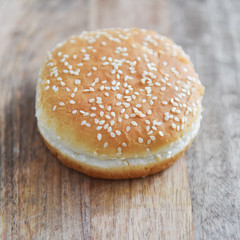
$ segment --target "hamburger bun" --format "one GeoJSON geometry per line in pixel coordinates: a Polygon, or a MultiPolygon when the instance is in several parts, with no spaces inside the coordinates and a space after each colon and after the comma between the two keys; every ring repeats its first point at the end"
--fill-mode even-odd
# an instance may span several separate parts
{"type": "Polygon", "coordinates": [[[49,53],[40,71],[36,92],[36,114],[39,130],[50,151],[58,157],[61,162],[69,167],[93,177],[109,179],[124,179],[142,177],[158,172],[173,164],[188,148],[199,130],[202,110],[201,104],[204,88],[199,79],[189,58],[182,49],[169,39],[149,30],[133,28],[131,29],[109,29],[86,32],[60,43],[49,53]]]}

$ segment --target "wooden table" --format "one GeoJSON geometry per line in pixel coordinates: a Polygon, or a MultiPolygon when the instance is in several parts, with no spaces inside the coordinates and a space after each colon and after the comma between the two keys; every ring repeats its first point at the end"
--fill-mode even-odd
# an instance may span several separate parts
{"type": "Polygon", "coordinates": [[[225,1],[213,0],[206,1],[154,0],[150,1],[106,0],[74,0],[32,1],[16,0],[0,0],[0,9],[0,123],[0,239],[195,239],[240,239],[240,70],[240,0],[225,1]],[[189,53],[202,81],[206,88],[202,126],[199,135],[185,156],[170,168],[163,172],[147,178],[127,181],[108,181],[93,179],[69,169],[60,164],[48,151],[36,130],[36,121],[34,115],[34,105],[35,85],[39,68],[46,54],[56,43],[82,31],[113,26],[127,27],[132,26],[153,29],[160,33],[171,37],[189,53]]]}

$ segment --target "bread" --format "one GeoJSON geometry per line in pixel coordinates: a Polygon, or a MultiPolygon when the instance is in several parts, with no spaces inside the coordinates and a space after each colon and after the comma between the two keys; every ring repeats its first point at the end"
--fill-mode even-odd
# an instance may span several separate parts
{"type": "Polygon", "coordinates": [[[188,56],[183,50],[169,39],[152,31],[135,28],[131,29],[108,29],[89,32],[84,32],[79,36],[75,36],[62,43],[58,44],[48,55],[41,69],[37,85],[36,98],[36,114],[39,130],[49,149],[58,157],[61,162],[69,167],[93,177],[109,179],[121,179],[142,177],[163,170],[174,162],[189,146],[199,130],[202,109],[201,104],[204,88],[201,83],[188,56]]]}

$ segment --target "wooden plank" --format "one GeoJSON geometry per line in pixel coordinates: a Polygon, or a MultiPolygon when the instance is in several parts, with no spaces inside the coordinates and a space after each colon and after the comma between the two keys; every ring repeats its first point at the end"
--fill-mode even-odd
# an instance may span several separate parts
{"type": "Polygon", "coordinates": [[[51,1],[47,2],[37,1],[2,1],[0,8],[0,22],[5,23],[0,30],[2,42],[0,46],[0,69],[4,69],[0,74],[1,93],[0,110],[0,199],[0,239],[7,239],[176,239],[193,239],[192,213],[187,170],[185,157],[181,158],[174,166],[159,174],[142,179],[119,181],[109,181],[93,179],[71,170],[60,164],[58,160],[50,154],[37,132],[34,114],[35,86],[38,70],[45,56],[45,52],[58,42],[73,34],[77,34],[82,31],[100,27],[121,26],[139,26],[153,29],[164,34],[170,33],[170,16],[167,1],[139,1],[139,6],[128,1],[96,1],[51,1]]]}
{"type": "Polygon", "coordinates": [[[172,15],[172,24],[176,26],[172,32],[173,38],[182,45],[190,54],[202,81],[206,88],[206,92],[203,103],[205,108],[203,114],[203,118],[201,130],[198,137],[187,154],[193,210],[195,231],[196,239],[240,239],[240,176],[239,172],[240,166],[240,76],[239,68],[240,64],[240,17],[239,13],[240,9],[240,1],[225,1],[212,0],[208,1],[172,1],[171,6],[172,12],[178,12],[178,14],[172,15]]]}
{"type": "Polygon", "coordinates": [[[191,202],[188,185],[188,181],[186,163],[185,159],[181,158],[173,167],[159,174],[142,179],[127,181],[113,181],[91,180],[91,235],[92,239],[96,239],[101,236],[105,239],[193,239],[192,223],[191,202]],[[175,174],[180,171],[182,174],[175,174]]]}

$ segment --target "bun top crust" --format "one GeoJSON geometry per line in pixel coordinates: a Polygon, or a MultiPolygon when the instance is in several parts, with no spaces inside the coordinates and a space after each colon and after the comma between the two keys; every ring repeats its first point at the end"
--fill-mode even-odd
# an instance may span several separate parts
{"type": "Polygon", "coordinates": [[[205,89],[201,84],[190,60],[183,50],[169,39],[152,31],[133,28],[134,29],[110,29],[91,32],[84,32],[79,36],[75,36],[64,42],[57,45],[55,49],[49,53],[41,69],[37,87],[36,112],[39,123],[54,131],[63,142],[74,151],[88,154],[102,159],[129,158],[153,154],[158,150],[176,140],[191,129],[191,125],[195,122],[200,115],[201,109],[201,99],[205,89]]]}

